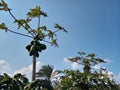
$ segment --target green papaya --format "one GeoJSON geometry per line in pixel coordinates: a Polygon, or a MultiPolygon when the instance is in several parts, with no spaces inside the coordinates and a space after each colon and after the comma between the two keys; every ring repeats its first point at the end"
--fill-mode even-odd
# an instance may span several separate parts
{"type": "Polygon", "coordinates": [[[36,47],[37,51],[41,52],[42,50],[42,49],[38,44],[36,47]]]}
{"type": "Polygon", "coordinates": [[[42,51],[43,50],[47,49],[46,48],[46,45],[45,44],[41,44],[42,51]]]}
{"type": "Polygon", "coordinates": [[[36,45],[40,45],[40,42],[36,40],[35,43],[36,45]]]}
{"type": "Polygon", "coordinates": [[[32,46],[35,42],[35,40],[32,40],[31,43],[32,46]]]}
{"type": "Polygon", "coordinates": [[[32,45],[30,44],[26,46],[26,48],[29,52],[32,45]]]}
{"type": "Polygon", "coordinates": [[[36,56],[37,57],[39,57],[39,53],[37,51],[36,56]]]}

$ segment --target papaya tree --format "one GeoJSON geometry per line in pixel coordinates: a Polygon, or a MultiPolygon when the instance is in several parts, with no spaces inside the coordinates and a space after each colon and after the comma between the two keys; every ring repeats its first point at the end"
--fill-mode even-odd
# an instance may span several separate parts
{"type": "Polygon", "coordinates": [[[57,86],[55,90],[120,90],[120,88],[119,84],[117,84],[115,80],[109,75],[107,69],[104,68],[96,69],[93,68],[94,66],[102,63],[106,63],[106,61],[105,60],[98,57],[93,53],[86,55],[86,53],[82,52],[78,52],[78,56],[77,56],[73,58],[68,58],[69,61],[78,63],[81,67],[82,65],[82,69],[74,70],[65,70],[61,72],[63,72],[63,76],[61,77],[61,81],[59,85],[57,86]]]}
{"type": "Polygon", "coordinates": [[[4,11],[9,13],[8,14],[12,17],[14,21],[13,21],[16,25],[17,23],[18,29],[22,29],[27,30],[25,31],[29,34],[25,34],[14,31],[16,30],[11,30],[9,26],[8,28],[7,26],[4,22],[0,24],[0,28],[1,30],[5,30],[6,32],[10,32],[16,34],[30,38],[31,38],[31,40],[30,44],[26,46],[27,51],[28,49],[29,55],[33,57],[33,61],[32,76],[32,80],[35,80],[36,66],[36,58],[39,57],[39,52],[41,52],[46,49],[46,45],[44,44],[43,43],[43,42],[51,44],[53,46],[58,46],[57,42],[56,33],[59,31],[63,31],[68,32],[64,29],[65,28],[59,25],[60,24],[55,23],[54,28],[55,30],[48,29],[45,25],[41,25],[40,21],[41,19],[41,17],[47,17],[48,15],[43,11],[42,11],[40,6],[36,6],[35,8],[31,8],[26,15],[26,18],[19,19],[17,18],[16,17],[13,13],[11,8],[9,8],[8,4],[3,0],[1,0],[0,5],[0,11],[4,11]],[[36,27],[34,28],[30,26],[30,23],[34,23],[34,20],[32,19],[38,19],[38,21],[36,27]]]}

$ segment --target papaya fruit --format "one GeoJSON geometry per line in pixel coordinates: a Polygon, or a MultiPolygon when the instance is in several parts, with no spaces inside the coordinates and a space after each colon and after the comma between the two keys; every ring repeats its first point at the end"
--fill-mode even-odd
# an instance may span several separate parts
{"type": "Polygon", "coordinates": [[[36,40],[35,43],[36,45],[40,45],[40,42],[36,40]]]}
{"type": "Polygon", "coordinates": [[[42,50],[45,50],[46,49],[46,45],[44,44],[39,45],[41,46],[42,50]]]}
{"type": "Polygon", "coordinates": [[[37,51],[41,52],[42,50],[42,49],[38,44],[36,47],[37,51]]]}
{"type": "Polygon", "coordinates": [[[33,40],[29,43],[31,43],[32,46],[35,42],[35,40],[33,40]]]}
{"type": "Polygon", "coordinates": [[[39,58],[39,53],[38,52],[35,54],[37,58],[38,56],[39,58]]]}
{"type": "Polygon", "coordinates": [[[32,45],[30,44],[26,46],[26,48],[29,52],[32,45]]]}

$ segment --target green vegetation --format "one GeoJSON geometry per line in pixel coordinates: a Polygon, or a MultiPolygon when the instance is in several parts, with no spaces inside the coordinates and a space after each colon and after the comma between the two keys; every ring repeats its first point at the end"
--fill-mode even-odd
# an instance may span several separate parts
{"type": "Polygon", "coordinates": [[[18,25],[18,29],[24,28],[29,34],[28,35],[20,33],[10,29],[10,27],[7,27],[4,22],[0,24],[0,29],[9,32],[27,37],[32,38],[31,42],[26,47],[26,48],[28,51],[30,56],[33,56],[33,63],[32,80],[31,82],[23,75],[19,73],[15,75],[12,77],[5,73],[2,75],[0,75],[0,90],[120,90],[120,85],[116,83],[112,76],[111,78],[108,73],[107,69],[100,68],[99,70],[93,69],[92,67],[99,64],[104,63],[106,63],[103,59],[96,57],[97,56],[93,53],[87,55],[86,53],[82,52],[78,52],[78,56],[73,58],[68,58],[69,61],[78,63],[81,67],[82,65],[82,69],[74,70],[54,70],[53,66],[49,65],[43,65],[37,73],[36,72],[36,57],[39,57],[39,52],[41,52],[46,49],[46,45],[40,42],[46,42],[52,44],[50,45],[58,46],[57,42],[56,41],[56,32],[61,31],[67,32],[63,27],[58,24],[55,24],[54,29],[55,27],[55,31],[50,30],[45,26],[41,26],[40,24],[40,20],[41,16],[46,17],[47,17],[47,14],[41,10],[40,6],[36,6],[35,8],[30,9],[30,10],[27,14],[27,18],[25,19],[17,19],[13,14],[7,4],[4,0],[1,0],[0,5],[0,11],[5,11],[9,13],[9,14],[14,20],[13,22],[18,25]],[[39,19],[38,20],[38,24],[36,28],[32,29],[32,27],[28,24],[35,18],[39,19]],[[50,41],[46,41],[46,37],[49,38],[50,41]],[[37,80],[36,78],[37,76],[37,80]]]}
{"type": "Polygon", "coordinates": [[[108,74],[107,69],[100,68],[99,70],[93,69],[92,67],[98,64],[102,63],[106,63],[103,59],[99,58],[96,57],[94,53],[90,54],[86,55],[86,54],[82,52],[78,52],[79,56],[78,56],[74,58],[68,58],[71,62],[75,62],[80,64],[81,66],[82,64],[82,69],[74,70],[55,70],[54,71],[53,66],[49,65],[43,65],[36,74],[37,79],[31,82],[29,82],[27,78],[23,75],[19,74],[14,75],[14,77],[10,77],[9,75],[5,74],[0,76],[0,90],[36,90],[120,90],[120,85],[114,81],[113,77],[112,77],[108,74]]]}

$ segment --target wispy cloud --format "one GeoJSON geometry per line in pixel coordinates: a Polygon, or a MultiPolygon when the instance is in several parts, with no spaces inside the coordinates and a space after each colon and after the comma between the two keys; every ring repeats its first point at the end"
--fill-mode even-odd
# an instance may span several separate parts
{"type": "MultiPolygon", "coordinates": [[[[11,71],[11,67],[9,63],[8,62],[4,60],[0,60],[0,75],[3,75],[1,74],[6,73],[10,75],[11,76],[16,75],[14,74],[20,73],[25,75],[30,79],[31,78],[32,70],[32,64],[29,65],[21,68],[21,69],[13,71],[11,71]]],[[[40,61],[39,60],[36,64],[36,71],[38,71],[40,69],[41,65],[42,65],[40,61]]]]}
{"type": "Polygon", "coordinates": [[[6,61],[4,60],[0,60],[0,74],[6,73],[10,73],[11,67],[10,69],[10,64],[6,61]]]}
{"type": "MultiPolygon", "coordinates": [[[[32,70],[32,65],[33,64],[29,65],[20,69],[15,71],[14,74],[19,73],[23,74],[29,77],[30,74],[31,76],[32,70]]],[[[41,65],[40,61],[39,60],[36,64],[36,71],[38,71],[40,69],[41,65]]]]}

